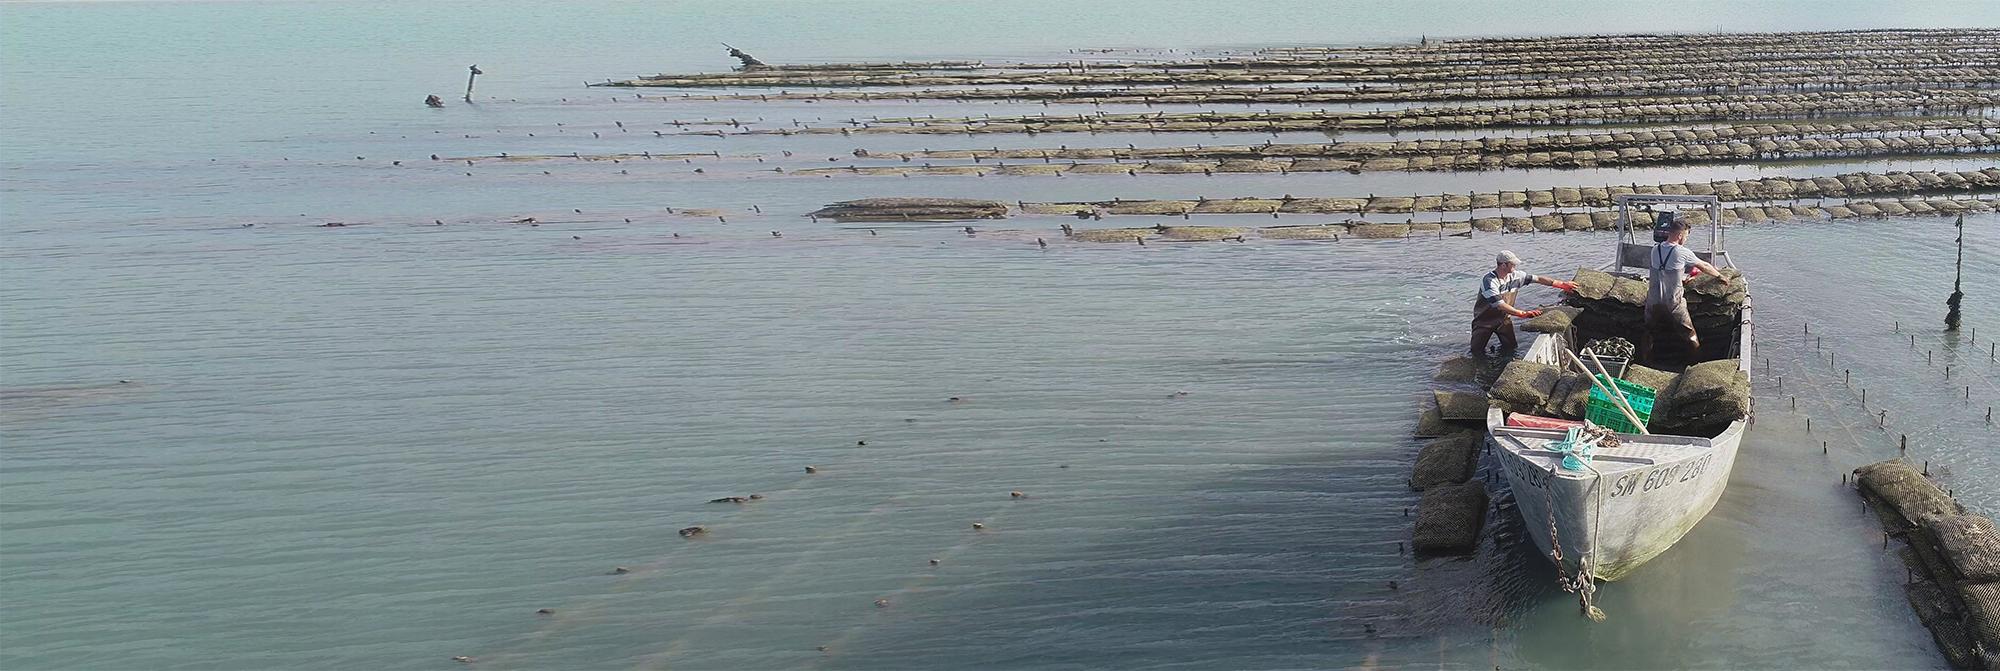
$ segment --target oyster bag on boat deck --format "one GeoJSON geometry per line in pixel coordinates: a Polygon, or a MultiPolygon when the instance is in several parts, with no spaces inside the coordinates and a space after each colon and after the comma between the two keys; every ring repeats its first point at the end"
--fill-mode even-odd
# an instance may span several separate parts
{"type": "Polygon", "coordinates": [[[1587,414],[1588,400],[1593,386],[1590,379],[1579,373],[1567,372],[1562,375],[1541,414],[1548,417],[1576,420],[1584,418],[1587,414]]]}
{"type": "Polygon", "coordinates": [[[1490,389],[1489,395],[1494,399],[1504,402],[1514,408],[1536,409],[1545,406],[1559,378],[1559,369],[1554,366],[1523,360],[1516,360],[1509,363],[1490,389]]]}
{"type": "Polygon", "coordinates": [[[1750,385],[1747,374],[1738,369],[1738,359],[1723,359],[1701,363],[1691,366],[1675,380],[1674,385],[1662,392],[1673,416],[1685,416],[1681,409],[1695,407],[1703,403],[1727,397],[1732,399],[1740,397],[1747,402],[1750,385]]]}
{"type": "Polygon", "coordinates": [[[1623,376],[1625,380],[1643,385],[1663,392],[1669,389],[1678,376],[1675,374],[1646,367],[1635,363],[1628,366],[1623,376]]]}

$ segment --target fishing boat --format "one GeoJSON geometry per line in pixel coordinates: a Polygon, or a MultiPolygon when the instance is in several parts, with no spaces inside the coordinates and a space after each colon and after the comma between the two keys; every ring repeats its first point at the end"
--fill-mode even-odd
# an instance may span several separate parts
{"type": "MultiPolygon", "coordinates": [[[[1488,442],[1510,484],[1527,532],[1544,555],[1555,561],[1569,587],[1583,592],[1587,608],[1593,580],[1618,580],[1669,549],[1703,519],[1724,493],[1748,418],[1733,420],[1716,435],[1681,435],[1615,432],[1617,446],[1601,448],[1565,468],[1562,442],[1576,436],[1563,429],[1509,426],[1503,409],[1490,408],[1487,416],[1488,442]]],[[[1723,246],[1719,203],[1714,196],[1618,195],[1620,237],[1616,258],[1601,270],[1619,276],[1644,280],[1651,243],[1634,242],[1632,228],[1633,208],[1704,208],[1708,215],[1710,249],[1696,254],[1719,269],[1738,268],[1723,246]]],[[[1691,362],[1733,358],[1746,376],[1753,352],[1751,309],[1746,297],[1736,315],[1700,333],[1704,345],[1691,362]]],[[[1539,334],[1521,355],[1527,360],[1574,369],[1579,344],[1573,332],[1539,334]]]]}

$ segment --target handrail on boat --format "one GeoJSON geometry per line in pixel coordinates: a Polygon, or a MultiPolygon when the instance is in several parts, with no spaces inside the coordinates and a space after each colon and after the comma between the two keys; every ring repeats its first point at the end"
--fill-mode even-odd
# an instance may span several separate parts
{"type": "Polygon", "coordinates": [[[1710,254],[1726,254],[1724,247],[1724,228],[1721,224],[1719,197],[1711,195],[1629,194],[1613,195],[1613,201],[1618,207],[1619,250],[1613,263],[1621,273],[1625,267],[1623,249],[1627,244],[1633,244],[1630,213],[1632,206],[1646,206],[1658,204],[1673,205],[1702,205],[1707,213],[1710,231],[1710,254]]]}

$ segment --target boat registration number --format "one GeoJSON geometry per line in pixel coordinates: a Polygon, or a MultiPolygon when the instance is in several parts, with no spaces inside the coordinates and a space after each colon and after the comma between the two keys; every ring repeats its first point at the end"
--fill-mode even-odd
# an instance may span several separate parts
{"type": "Polygon", "coordinates": [[[1623,475],[1614,482],[1610,496],[1614,498],[1661,489],[1702,476],[1714,455],[1706,455],[1700,459],[1623,475]]]}

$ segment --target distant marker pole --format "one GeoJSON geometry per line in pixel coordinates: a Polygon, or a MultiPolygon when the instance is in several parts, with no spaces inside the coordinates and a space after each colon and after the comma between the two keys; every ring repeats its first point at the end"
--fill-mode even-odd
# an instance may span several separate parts
{"type": "Polygon", "coordinates": [[[469,67],[468,83],[464,98],[464,102],[471,103],[472,101],[473,86],[477,75],[483,74],[476,64],[469,67]]]}

